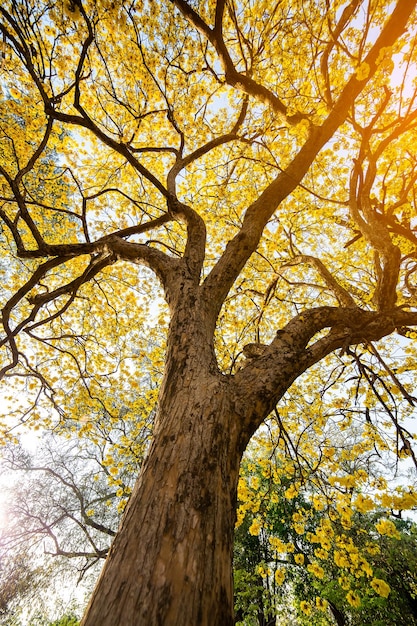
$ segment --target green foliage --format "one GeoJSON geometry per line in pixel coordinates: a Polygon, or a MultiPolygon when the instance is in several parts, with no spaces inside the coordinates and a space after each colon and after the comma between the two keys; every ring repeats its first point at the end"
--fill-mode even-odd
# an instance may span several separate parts
{"type": "Polygon", "coordinates": [[[74,615],[66,615],[59,619],[49,623],[48,626],[78,626],[79,622],[78,618],[74,615]]]}
{"type": "Polygon", "coordinates": [[[266,624],[271,615],[288,615],[291,623],[306,626],[330,626],[336,622],[342,626],[360,626],[367,624],[374,626],[412,626],[417,624],[417,526],[413,522],[393,517],[387,521],[387,511],[381,509],[365,513],[354,511],[348,524],[341,518],[335,517],[323,526],[323,511],[313,507],[317,493],[304,492],[292,498],[285,497],[288,484],[275,484],[263,476],[261,467],[250,461],[243,466],[243,476],[250,469],[252,477],[258,475],[258,480],[252,481],[260,491],[268,482],[268,497],[262,500],[256,513],[247,511],[235,535],[235,608],[242,624],[266,624]],[[376,531],[390,529],[391,535],[376,531]],[[298,527],[302,516],[304,529],[298,527]]]}

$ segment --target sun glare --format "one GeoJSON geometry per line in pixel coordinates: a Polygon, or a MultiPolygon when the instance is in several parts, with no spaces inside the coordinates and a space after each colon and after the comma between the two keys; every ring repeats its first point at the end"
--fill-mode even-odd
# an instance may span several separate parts
{"type": "MultiPolygon", "coordinates": [[[[394,66],[391,76],[390,82],[392,87],[397,90],[398,90],[401,101],[401,108],[409,103],[416,96],[417,84],[417,62],[412,60],[407,61],[404,53],[393,55],[392,59],[394,66]]],[[[415,48],[415,42],[409,45],[415,48]]]]}

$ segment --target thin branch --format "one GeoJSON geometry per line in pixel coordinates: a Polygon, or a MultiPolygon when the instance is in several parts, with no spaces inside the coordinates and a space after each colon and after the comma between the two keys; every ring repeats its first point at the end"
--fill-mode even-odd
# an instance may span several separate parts
{"type": "Polygon", "coordinates": [[[340,284],[326,267],[323,262],[319,259],[310,255],[298,255],[282,266],[283,268],[305,263],[310,265],[315,268],[326,284],[338,301],[340,305],[348,308],[357,306],[351,294],[340,284]]]}
{"type": "Polygon", "coordinates": [[[188,21],[213,45],[223,66],[226,81],[229,85],[241,90],[248,95],[255,97],[259,101],[269,105],[275,113],[282,115],[290,124],[296,124],[303,119],[308,119],[308,116],[298,113],[292,115],[288,115],[287,108],[280,98],[262,84],[258,83],[249,76],[241,73],[237,71],[224,41],[222,34],[221,21],[223,14],[223,2],[218,3],[216,9],[216,21],[215,28],[210,28],[186,0],[170,0],[188,21]]]}

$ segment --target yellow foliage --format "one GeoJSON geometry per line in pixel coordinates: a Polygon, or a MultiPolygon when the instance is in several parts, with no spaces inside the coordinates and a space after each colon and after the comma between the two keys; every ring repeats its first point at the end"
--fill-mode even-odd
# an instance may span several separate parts
{"type": "Polygon", "coordinates": [[[376,523],[375,527],[380,534],[399,539],[400,535],[394,524],[390,520],[382,519],[376,523]]]}
{"type": "MultiPolygon", "coordinates": [[[[217,376],[235,392],[249,370],[256,383],[260,361],[274,363],[271,354],[246,357],[248,345],[280,345],[278,369],[283,374],[282,390],[276,382],[246,400],[255,410],[262,393],[277,401],[264,401],[271,413],[252,439],[251,457],[244,459],[238,487],[237,527],[249,519],[249,533],[258,537],[273,504],[297,536],[292,543],[270,537],[271,548],[278,554],[293,553],[296,565],[305,563],[297,541],[312,543],[316,559],[331,560],[351,577],[372,576],[372,569],[356,544],[345,537],[357,517],[379,509],[408,511],[417,505],[416,485],[391,489],[389,476],[377,476],[372,464],[376,453],[404,466],[411,460],[402,423],[413,415],[413,389],[417,387],[414,328],[392,322],[393,313],[417,310],[415,267],[416,163],[410,147],[416,145],[415,92],[416,48],[408,36],[384,45],[377,38],[390,18],[392,5],[380,2],[363,17],[340,22],[343,3],[331,0],[293,2],[245,2],[224,12],[221,44],[215,42],[216,2],[192,4],[209,28],[196,27],[177,2],[123,4],[104,0],[75,3],[4,2],[0,19],[3,36],[0,54],[0,250],[1,304],[5,334],[0,353],[7,377],[1,382],[0,393],[5,408],[0,441],[11,440],[15,426],[54,430],[102,446],[102,467],[124,510],[129,494],[122,474],[135,470],[148,449],[163,375],[170,312],[181,299],[175,290],[198,256],[202,269],[192,280],[197,294],[188,316],[210,306],[210,293],[202,293],[212,272],[247,246],[248,251],[219,306],[218,319],[211,321],[210,376],[217,376]],[[319,324],[303,339],[311,310],[375,313],[375,323],[388,314],[385,327],[365,337],[372,323],[358,329],[354,323],[319,324]],[[192,248],[201,219],[205,226],[203,251],[192,248]],[[380,289],[395,281],[388,313],[380,289]],[[289,320],[296,320],[300,331],[286,344],[289,320]],[[170,204],[174,197],[191,211],[177,214],[170,204]],[[24,28],[15,26],[15,4],[24,28]]],[[[393,522],[384,518],[374,525],[380,535],[399,537],[393,522]]],[[[359,607],[360,599],[341,578],[350,604],[359,607]]],[[[306,566],[315,577],[324,578],[323,568],[316,561],[306,566]]],[[[374,578],[371,585],[380,596],[386,593],[383,581],[374,578]]],[[[370,541],[362,551],[371,556],[378,548],[370,541]]],[[[301,610],[309,616],[312,606],[301,602],[301,610]]],[[[182,346],[191,344],[183,326],[182,346]]]]}
{"type": "Polygon", "coordinates": [[[303,613],[308,616],[311,615],[312,611],[312,608],[310,604],[306,601],[301,601],[300,604],[300,608],[303,613]]]}
{"type": "Polygon", "coordinates": [[[384,581],[380,579],[375,578],[371,580],[371,585],[377,594],[385,598],[388,597],[388,596],[390,592],[390,588],[388,584],[384,581]]]}
{"type": "Polygon", "coordinates": [[[324,571],[322,567],[316,563],[312,563],[307,565],[307,570],[315,576],[320,579],[324,579],[324,571]]]}
{"type": "Polygon", "coordinates": [[[281,568],[276,569],[274,576],[275,580],[275,581],[278,585],[282,585],[285,579],[285,571],[281,568]]]}
{"type": "Polygon", "coordinates": [[[359,595],[352,591],[349,591],[346,595],[346,599],[350,605],[356,608],[360,606],[361,604],[361,600],[359,596],[359,595]]]}

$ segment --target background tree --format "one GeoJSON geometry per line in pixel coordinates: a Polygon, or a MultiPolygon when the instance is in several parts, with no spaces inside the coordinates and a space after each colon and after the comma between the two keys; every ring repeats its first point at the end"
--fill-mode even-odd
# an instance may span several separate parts
{"type": "Polygon", "coordinates": [[[25,553],[21,551],[18,555],[14,554],[12,559],[3,548],[0,557],[0,619],[2,623],[3,616],[7,615],[7,621],[10,623],[16,611],[16,600],[22,600],[34,583],[38,573],[30,566],[30,562],[25,553]]]}
{"type": "Polygon", "coordinates": [[[69,596],[71,591],[68,587],[68,568],[66,563],[46,561],[30,541],[11,542],[6,529],[2,531],[0,546],[0,625],[5,626],[49,626],[51,620],[47,617],[52,611],[55,615],[62,615],[73,603],[69,596]],[[66,598],[62,590],[68,591],[66,598]]]}
{"type": "MultiPolygon", "coordinates": [[[[69,602],[68,598],[63,597],[62,590],[70,597],[72,587],[76,597],[71,600],[77,602],[79,611],[85,607],[85,591],[90,593],[104,558],[116,533],[120,517],[135,481],[149,440],[152,411],[149,400],[151,389],[147,389],[142,400],[150,411],[149,419],[142,422],[138,419],[138,412],[131,416],[126,405],[118,419],[105,415],[97,416],[94,421],[67,420],[65,433],[44,433],[30,453],[21,445],[13,443],[4,447],[0,467],[2,476],[7,477],[9,490],[8,497],[2,503],[4,514],[0,544],[3,553],[0,561],[11,582],[4,582],[4,595],[13,590],[11,602],[4,602],[5,625],[9,623],[16,608],[25,609],[22,623],[15,617],[16,625],[31,622],[30,626],[49,624],[47,615],[54,616],[63,612],[62,601],[69,602]]],[[[140,406],[137,398],[128,405],[140,406]]]]}
{"type": "MultiPolygon", "coordinates": [[[[365,486],[358,476],[348,489],[351,504],[348,511],[346,505],[340,506],[342,475],[337,488],[324,499],[324,484],[312,486],[313,480],[306,483],[296,496],[289,493],[293,482],[270,470],[277,463],[258,450],[254,456],[249,456],[243,465],[240,489],[239,526],[236,533],[235,552],[235,588],[238,611],[242,624],[257,624],[274,623],[275,615],[287,615],[290,623],[323,625],[334,624],[413,624],[417,620],[415,599],[416,581],[414,564],[416,551],[416,525],[378,506],[378,496],[374,489],[366,497],[365,486]]],[[[356,467],[365,465],[367,453],[354,460],[356,467]]],[[[344,452],[350,447],[345,444],[344,452]]]]}
{"type": "MultiPolygon", "coordinates": [[[[1,87],[7,98],[0,108],[2,249],[8,260],[2,311],[2,370],[4,396],[12,405],[5,421],[5,437],[13,438],[12,424],[30,420],[33,427],[64,429],[67,417],[93,420],[100,411],[114,420],[119,416],[124,392],[139,387],[144,375],[135,368],[151,315],[161,315],[158,331],[167,333],[166,353],[153,354],[148,372],[165,362],[152,443],[82,625],[233,623],[232,553],[239,460],[253,434],[303,373],[320,362],[328,377],[324,389],[310,379],[308,400],[312,403],[354,367],[359,373],[340,397],[326,395],[335,417],[336,404],[350,420],[349,404],[364,400],[356,415],[366,421],[365,439],[416,461],[404,419],[412,412],[413,347],[408,341],[397,356],[389,335],[414,338],[417,315],[415,308],[415,158],[411,151],[417,114],[412,74],[415,68],[415,1],[398,0],[395,5],[378,1],[324,2],[199,2],[123,3],[56,0],[50,3],[8,0],[0,8],[2,43],[1,87]],[[385,437],[373,408],[376,400],[386,409],[385,437]],[[163,298],[169,308],[151,309],[163,298]]],[[[290,493],[296,493],[305,477],[290,471],[300,450],[295,450],[295,459],[289,458],[290,493]]],[[[284,433],[299,428],[301,419],[280,410],[284,433]]],[[[398,495],[402,507],[415,505],[415,493],[398,495]]],[[[318,429],[323,428],[319,412],[312,411],[311,420],[318,429]]],[[[323,441],[327,456],[333,459],[332,447],[323,441]]]]}

